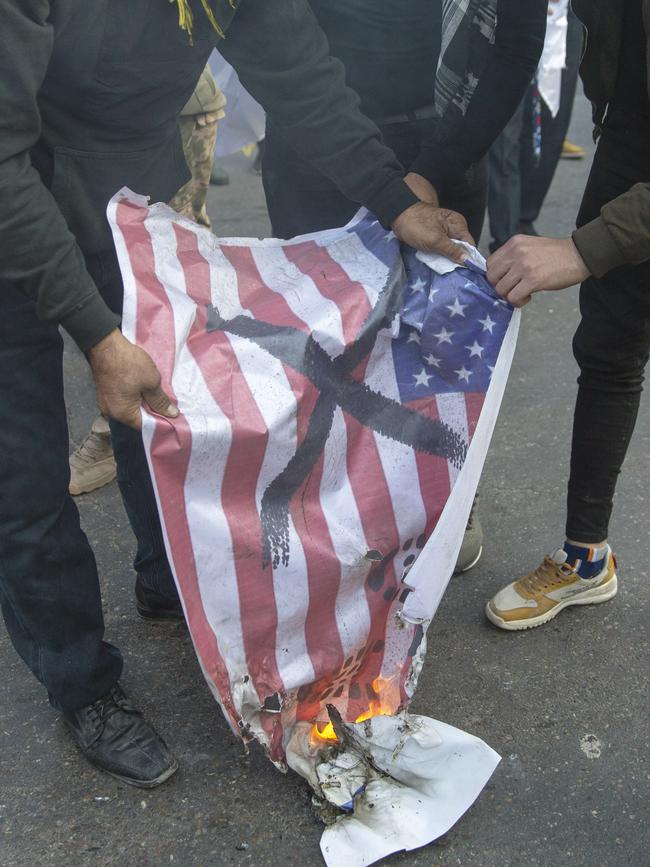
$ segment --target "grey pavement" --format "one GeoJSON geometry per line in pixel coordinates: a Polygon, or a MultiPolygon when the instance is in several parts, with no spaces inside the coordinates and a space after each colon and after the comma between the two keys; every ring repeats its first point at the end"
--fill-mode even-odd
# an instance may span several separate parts
{"type": "MultiPolygon", "coordinates": [[[[415,852],[392,857],[388,863],[413,867],[541,867],[650,865],[650,782],[647,672],[649,668],[648,488],[650,481],[650,429],[646,399],[621,483],[611,537],[619,556],[620,593],[611,603],[565,611],[547,627],[519,634],[503,634],[484,621],[483,604],[501,585],[535,566],[543,554],[562,542],[564,493],[576,372],[570,342],[577,319],[576,290],[540,296],[524,311],[521,339],[482,485],[482,515],[486,536],[485,556],[473,572],[452,581],[430,632],[430,649],[413,708],[482,736],[504,759],[478,801],[442,841],[415,852]]],[[[185,629],[146,625],[137,619],[133,606],[132,538],[115,484],[79,500],[83,524],[94,546],[102,582],[108,637],[122,648],[126,662],[124,684],[164,735],[180,760],[181,770],[168,784],[150,793],[130,788],[90,768],[79,756],[38,686],[13,652],[4,630],[0,630],[0,863],[4,867],[114,865],[255,865],[308,867],[321,864],[318,844],[322,828],[312,811],[308,787],[294,775],[282,776],[256,748],[247,756],[228,729],[203,680],[185,629]]],[[[211,190],[210,211],[221,234],[262,235],[269,233],[259,179],[249,174],[244,158],[229,159],[233,185],[211,190]]],[[[539,224],[539,230],[560,236],[570,231],[588,170],[588,162],[561,164],[539,224]]],[[[65,362],[71,436],[74,444],[84,435],[96,410],[84,359],[70,346],[65,362]]],[[[580,98],[571,131],[575,141],[590,146],[589,109],[580,98]]]]}

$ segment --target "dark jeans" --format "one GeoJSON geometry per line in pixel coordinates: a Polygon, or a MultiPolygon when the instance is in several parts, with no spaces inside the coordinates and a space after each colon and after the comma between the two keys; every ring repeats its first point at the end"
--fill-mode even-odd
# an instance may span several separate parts
{"type": "Polygon", "coordinates": [[[508,241],[519,229],[521,206],[521,155],[524,121],[526,114],[526,97],[524,97],[506,126],[491,147],[489,154],[489,223],[492,240],[490,248],[493,252],[508,241]]]}
{"type": "MultiPolygon", "coordinates": [[[[290,147],[269,122],[267,126],[265,151],[263,158],[263,182],[274,236],[285,238],[344,225],[360,207],[346,198],[328,178],[317,172],[290,147]]],[[[487,165],[485,159],[472,166],[468,172],[437,191],[441,206],[456,210],[466,218],[471,232],[477,241],[480,236],[487,202],[487,165]]],[[[382,131],[386,144],[393,149],[401,163],[406,167],[411,164],[419,152],[422,138],[433,129],[435,119],[382,126],[382,131]]]]}
{"type": "MultiPolygon", "coordinates": [[[[579,385],[574,420],[566,531],[568,538],[584,542],[596,542],[607,537],[615,487],[636,421],[646,365],[650,352],[650,260],[642,264],[616,268],[600,279],[590,278],[580,288],[580,307],[582,318],[574,339],[574,353],[580,368],[579,385]]],[[[639,117],[625,111],[611,109],[600,140],[578,218],[578,226],[598,217],[602,206],[627,190],[636,182],[646,182],[650,176],[650,117],[639,117]]]]}
{"type": "Polygon", "coordinates": [[[560,106],[554,118],[546,105],[542,100],[542,149],[539,164],[535,164],[532,147],[522,148],[521,167],[522,179],[520,223],[530,225],[537,219],[553,179],[570,123],[575,97],[585,29],[575,14],[569,8],[566,48],[566,65],[562,73],[560,96],[560,106]]]}
{"type": "MultiPolygon", "coordinates": [[[[39,320],[32,305],[13,285],[0,284],[0,398],[4,410],[0,432],[0,602],[7,629],[16,650],[49,693],[52,704],[61,709],[76,709],[104,695],[121,675],[122,659],[118,649],[103,640],[104,627],[99,584],[94,555],[80,526],[77,508],[69,494],[69,442],[62,376],[63,343],[57,328],[39,320]]],[[[135,566],[149,586],[176,593],[165,556],[153,493],[140,434],[117,424],[112,428],[120,486],[139,543],[135,566]]],[[[113,259],[93,263],[91,270],[110,306],[121,308],[121,285],[113,259]]]]}
{"type": "Polygon", "coordinates": [[[490,149],[489,166],[489,214],[492,239],[491,248],[494,251],[525,226],[529,226],[537,219],[555,173],[572,114],[585,29],[575,15],[569,10],[566,50],[566,67],[562,73],[560,106],[555,118],[542,100],[541,111],[542,115],[541,152],[538,165],[535,160],[533,149],[532,87],[527,93],[508,124],[490,149]]]}

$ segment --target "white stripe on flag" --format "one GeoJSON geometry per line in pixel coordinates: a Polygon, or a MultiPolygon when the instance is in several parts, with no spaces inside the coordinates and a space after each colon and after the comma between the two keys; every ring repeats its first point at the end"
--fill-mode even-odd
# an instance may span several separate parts
{"type": "MultiPolygon", "coordinates": [[[[179,406],[185,417],[192,433],[192,442],[184,488],[184,503],[194,554],[202,605],[228,668],[231,684],[240,682],[247,671],[246,657],[239,613],[238,583],[232,558],[221,558],[220,569],[214,569],[215,550],[232,551],[232,538],[225,515],[221,507],[221,485],[231,438],[231,424],[214,400],[204,380],[202,372],[185,342],[177,354],[172,383],[175,394],[179,395],[179,406]],[[216,459],[209,444],[215,442],[223,444],[216,459]]],[[[169,220],[148,220],[144,223],[151,237],[156,273],[170,300],[177,330],[181,330],[185,341],[195,315],[197,306],[186,293],[185,274],[176,256],[176,236],[169,220]],[[184,317],[178,317],[181,309],[184,317]]]]}
{"type": "Polygon", "coordinates": [[[310,277],[302,273],[295,264],[288,260],[282,247],[252,247],[251,251],[261,278],[272,292],[276,292],[282,296],[294,314],[308,326],[313,336],[332,357],[341,353],[344,348],[343,326],[337,305],[322,295],[310,277]]]}
{"type": "Polygon", "coordinates": [[[336,619],[344,655],[349,655],[365,644],[370,628],[370,617],[366,597],[365,585],[368,572],[373,564],[364,557],[369,547],[365,537],[356,502],[347,473],[347,431],[342,410],[338,406],[334,413],[332,428],[324,449],[324,462],[320,490],[321,502],[326,521],[331,529],[332,542],[342,568],[343,576],[336,599],[336,619]]]}
{"type": "MultiPolygon", "coordinates": [[[[182,366],[179,362],[182,353],[186,351],[186,341],[196,315],[196,304],[187,293],[185,283],[185,274],[176,254],[177,242],[173,226],[164,213],[158,215],[154,209],[144,222],[144,226],[151,240],[156,276],[164,288],[168,298],[174,320],[175,353],[176,361],[174,377],[182,366]]],[[[181,395],[185,394],[185,380],[178,389],[172,382],[176,394],[181,395]]]]}
{"type": "MultiPolygon", "coordinates": [[[[402,578],[406,559],[418,555],[417,538],[426,530],[427,518],[426,508],[421,495],[421,485],[415,452],[408,446],[376,433],[375,437],[383,470],[390,492],[395,520],[402,545],[409,541],[407,549],[401,547],[394,560],[396,576],[398,581],[402,578]]],[[[396,376],[390,336],[385,331],[377,341],[367,370],[366,381],[371,387],[397,402],[401,402],[396,376]]],[[[403,607],[399,592],[392,604],[392,611],[387,624],[381,674],[387,679],[393,677],[403,663],[412,640],[412,630],[408,628],[396,629],[391,618],[403,607]]]]}
{"type": "Polygon", "coordinates": [[[380,293],[385,287],[389,274],[389,269],[381,260],[374,256],[355,232],[338,237],[334,242],[330,239],[315,239],[321,246],[326,247],[329,255],[347,274],[351,281],[359,283],[364,289],[371,307],[375,305],[380,293]]]}
{"type": "Polygon", "coordinates": [[[242,314],[251,316],[249,312],[242,307],[238,290],[238,277],[235,269],[223,253],[216,240],[213,241],[209,234],[202,231],[195,231],[198,249],[208,264],[210,273],[210,286],[212,303],[226,320],[242,314]]]}
{"type": "MultiPolygon", "coordinates": [[[[294,395],[281,363],[251,341],[231,335],[230,341],[253,398],[270,433],[255,493],[258,511],[261,510],[262,497],[267,487],[287,465],[297,448],[297,409],[294,395]]],[[[279,672],[286,688],[311,682],[315,675],[306,645],[304,620],[309,604],[309,591],[305,558],[299,537],[290,519],[290,545],[291,555],[288,567],[281,566],[272,574],[277,611],[276,658],[279,672]]]]}
{"type": "MultiPolygon", "coordinates": [[[[426,527],[426,510],[420,494],[420,485],[415,453],[412,448],[375,432],[375,437],[383,470],[389,488],[400,541],[414,540],[426,527]]],[[[372,388],[397,402],[401,401],[397,382],[391,345],[391,341],[380,336],[375,345],[367,371],[365,381],[372,388]]],[[[396,557],[395,566],[398,579],[401,575],[404,558],[417,552],[413,544],[413,549],[406,552],[401,551],[396,557]]]]}

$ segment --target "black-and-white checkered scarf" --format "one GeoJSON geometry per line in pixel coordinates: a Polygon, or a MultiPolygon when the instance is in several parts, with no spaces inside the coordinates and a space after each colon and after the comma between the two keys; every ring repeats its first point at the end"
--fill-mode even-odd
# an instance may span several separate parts
{"type": "Polygon", "coordinates": [[[497,16],[497,0],[443,0],[442,39],[440,58],[436,77],[435,102],[437,113],[440,117],[452,108],[464,116],[486,64],[494,38],[497,16]]]}

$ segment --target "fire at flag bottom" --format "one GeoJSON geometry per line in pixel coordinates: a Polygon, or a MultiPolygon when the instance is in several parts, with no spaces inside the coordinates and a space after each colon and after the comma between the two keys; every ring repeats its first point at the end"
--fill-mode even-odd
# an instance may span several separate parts
{"type": "Polygon", "coordinates": [[[427,629],[453,570],[506,383],[520,318],[488,285],[481,256],[469,247],[466,267],[406,248],[370,214],[362,209],[346,227],[288,240],[220,239],[163,206],[123,189],[111,200],[108,211],[125,286],[123,333],[149,353],[161,371],[163,387],[181,407],[174,421],[143,412],[143,434],[168,552],[200,664],[210,687],[233,730],[244,740],[258,739],[278,768],[290,767],[308,779],[322,804],[327,826],[320,845],[327,865],[366,865],[398,850],[419,847],[445,833],[476,799],[500,758],[477,737],[407,711],[424,661],[427,629]]]}

